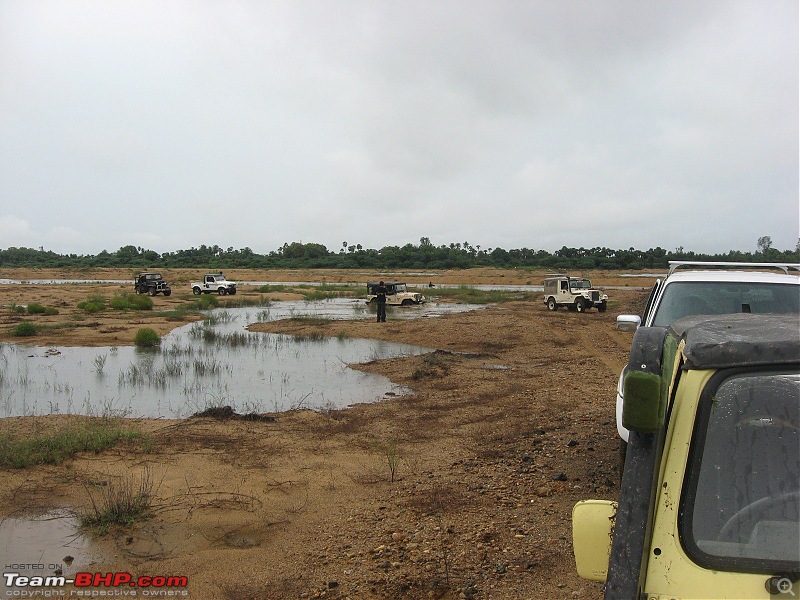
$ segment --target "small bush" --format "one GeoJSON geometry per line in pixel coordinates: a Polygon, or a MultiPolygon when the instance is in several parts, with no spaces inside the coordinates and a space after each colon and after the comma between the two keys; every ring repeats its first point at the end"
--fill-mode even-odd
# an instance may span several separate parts
{"type": "Polygon", "coordinates": [[[33,324],[26,322],[21,322],[15,326],[12,330],[12,335],[19,337],[34,336],[37,332],[37,328],[33,324]]]}
{"type": "Polygon", "coordinates": [[[111,310],[152,310],[153,306],[153,301],[150,297],[142,295],[135,295],[123,294],[113,298],[110,303],[111,310]]]}
{"type": "Polygon", "coordinates": [[[10,307],[11,312],[15,314],[25,314],[26,311],[26,307],[21,305],[17,305],[16,303],[12,303],[10,307]]]}
{"type": "Polygon", "coordinates": [[[51,307],[47,307],[37,303],[31,303],[27,305],[27,311],[29,315],[41,314],[44,315],[57,315],[59,311],[55,308],[51,307]]]}
{"type": "Polygon", "coordinates": [[[192,307],[197,310],[203,310],[217,307],[219,304],[217,297],[212,295],[206,294],[202,294],[192,303],[192,307]]]}
{"type": "Polygon", "coordinates": [[[104,296],[100,295],[94,295],[85,301],[78,303],[77,307],[89,314],[94,314],[103,311],[105,308],[105,304],[106,300],[104,296]]]}
{"type": "Polygon", "coordinates": [[[144,348],[151,348],[160,345],[160,338],[154,330],[150,328],[140,328],[135,335],[134,342],[137,347],[144,348]]]}

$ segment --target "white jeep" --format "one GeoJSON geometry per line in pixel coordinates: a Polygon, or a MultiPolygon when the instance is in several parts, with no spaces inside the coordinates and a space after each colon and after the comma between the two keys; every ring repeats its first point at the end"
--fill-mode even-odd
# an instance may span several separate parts
{"type": "MultiPolygon", "coordinates": [[[[425,303],[426,299],[425,296],[416,292],[409,292],[405,282],[385,282],[384,286],[386,290],[386,305],[399,305],[406,306],[425,303]]],[[[367,292],[366,303],[369,304],[376,300],[376,290],[379,286],[381,282],[367,282],[367,292]]]]}
{"type": "MultiPolygon", "coordinates": [[[[780,263],[753,263],[670,261],[669,271],[665,279],[658,279],[653,287],[642,316],[634,315],[619,315],[616,320],[616,329],[623,331],[634,331],[640,327],[667,327],[677,320],[687,316],[741,313],[771,314],[778,313],[800,313],[800,264],[780,263]]],[[[616,406],[616,420],[618,432],[623,441],[627,441],[629,432],[622,424],[623,385],[626,369],[622,370],[618,384],[616,406]]]]}
{"type": "Polygon", "coordinates": [[[210,293],[215,292],[220,295],[224,295],[228,294],[232,295],[236,294],[237,288],[237,284],[231,281],[227,281],[222,273],[206,274],[201,282],[191,284],[192,290],[194,295],[199,295],[202,293],[210,293]]]}
{"type": "Polygon", "coordinates": [[[556,311],[559,307],[564,306],[571,310],[582,312],[595,306],[599,312],[606,312],[608,296],[599,290],[593,288],[589,279],[578,277],[571,277],[565,274],[555,274],[544,279],[544,302],[551,311],[556,311]]]}

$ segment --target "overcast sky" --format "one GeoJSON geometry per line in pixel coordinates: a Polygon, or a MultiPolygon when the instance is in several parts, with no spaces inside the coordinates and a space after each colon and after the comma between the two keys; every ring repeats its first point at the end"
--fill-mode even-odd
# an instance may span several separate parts
{"type": "Polygon", "coordinates": [[[777,249],[794,249],[800,234],[798,187],[798,1],[436,0],[237,0],[0,0],[0,247],[41,247],[63,253],[93,254],[130,244],[164,252],[205,244],[267,252],[291,241],[316,242],[338,251],[344,241],[370,248],[417,243],[423,235],[437,245],[468,241],[482,247],[557,249],[561,247],[678,248],[702,252],[755,251],[758,236],[770,235],[777,249]]]}

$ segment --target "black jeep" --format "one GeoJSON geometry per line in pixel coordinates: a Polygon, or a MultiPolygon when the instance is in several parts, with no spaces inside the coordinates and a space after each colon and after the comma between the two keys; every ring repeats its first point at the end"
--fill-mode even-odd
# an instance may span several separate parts
{"type": "Polygon", "coordinates": [[[165,296],[171,296],[171,288],[159,273],[145,272],[141,272],[134,281],[135,290],[137,294],[142,294],[146,293],[150,296],[154,296],[161,292],[165,296]]]}

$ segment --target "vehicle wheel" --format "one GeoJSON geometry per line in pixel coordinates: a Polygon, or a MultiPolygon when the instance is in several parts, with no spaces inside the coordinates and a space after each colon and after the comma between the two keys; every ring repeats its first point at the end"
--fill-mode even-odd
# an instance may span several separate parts
{"type": "Polygon", "coordinates": [[[142,293],[141,292],[141,291],[139,287],[137,285],[135,288],[135,292],[137,295],[142,293]]]}
{"type": "Polygon", "coordinates": [[[232,288],[228,290],[228,294],[233,295],[237,294],[236,293],[236,289],[234,288],[232,288]]]}
{"type": "Polygon", "coordinates": [[[585,312],[586,308],[586,305],[583,299],[579,298],[578,298],[575,303],[575,310],[580,313],[585,312]]]}
{"type": "Polygon", "coordinates": [[[401,304],[404,306],[408,306],[413,304],[413,301],[409,299],[404,299],[401,304]]]}
{"type": "Polygon", "coordinates": [[[219,287],[217,291],[218,295],[223,296],[225,295],[227,291],[226,288],[219,287]]]}
{"type": "Polygon", "coordinates": [[[163,294],[165,296],[170,296],[171,294],[171,290],[166,290],[168,291],[164,291],[163,294]]]}
{"type": "Polygon", "coordinates": [[[201,293],[201,289],[198,287],[194,287],[193,290],[193,294],[196,295],[200,295],[201,293]]]}
{"type": "Polygon", "coordinates": [[[548,309],[552,311],[557,311],[558,307],[558,305],[553,297],[549,297],[547,304],[548,309]]]}
{"type": "Polygon", "coordinates": [[[598,311],[602,313],[606,311],[607,307],[607,303],[605,301],[597,305],[597,307],[598,311]]]}
{"type": "Polygon", "coordinates": [[[156,288],[149,288],[147,292],[150,297],[155,296],[157,293],[158,292],[154,289],[156,288]]]}

